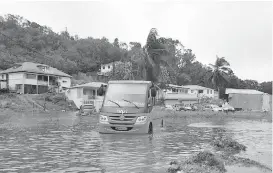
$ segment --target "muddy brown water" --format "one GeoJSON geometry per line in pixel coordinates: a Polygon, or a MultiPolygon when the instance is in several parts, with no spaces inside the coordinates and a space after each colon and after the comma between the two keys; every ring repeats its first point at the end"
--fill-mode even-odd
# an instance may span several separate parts
{"type": "MultiPolygon", "coordinates": [[[[107,172],[111,173],[124,172],[136,173],[143,172],[155,173],[166,172],[170,161],[182,158],[205,149],[213,150],[209,143],[213,137],[224,135],[229,136],[248,147],[246,152],[237,155],[252,159],[268,166],[272,169],[272,123],[264,121],[254,121],[242,119],[221,119],[213,118],[201,120],[197,120],[186,118],[166,119],[165,123],[165,127],[151,137],[147,135],[124,135],[106,134],[102,135],[97,132],[97,119],[90,117],[79,117],[72,113],[63,113],[55,116],[35,115],[25,115],[0,121],[0,172],[107,172]]],[[[258,173],[259,169],[255,168],[246,168],[231,166],[227,168],[228,172],[250,172],[251,170],[258,173]]]]}

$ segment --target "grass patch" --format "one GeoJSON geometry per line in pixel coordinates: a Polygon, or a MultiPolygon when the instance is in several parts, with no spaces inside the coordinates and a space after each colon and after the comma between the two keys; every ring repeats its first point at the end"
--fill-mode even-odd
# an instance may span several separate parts
{"type": "Polygon", "coordinates": [[[231,138],[225,137],[221,137],[217,139],[214,139],[212,142],[212,146],[213,146],[217,149],[222,151],[230,153],[230,152],[233,153],[238,153],[242,151],[246,151],[246,148],[248,148],[244,145],[239,143],[231,138]]]}
{"type": "Polygon", "coordinates": [[[189,172],[208,173],[222,173],[226,172],[226,170],[223,162],[220,157],[215,156],[215,155],[208,151],[202,151],[197,154],[190,157],[178,164],[176,161],[172,161],[170,164],[170,168],[166,171],[169,173],[176,173],[180,171],[181,172],[187,173],[189,172]]]}
{"type": "Polygon", "coordinates": [[[230,155],[221,155],[221,157],[224,161],[225,159],[225,164],[228,165],[241,165],[245,167],[255,167],[269,171],[273,172],[272,171],[272,169],[256,161],[248,159],[249,158],[244,158],[236,156],[230,155]]]}

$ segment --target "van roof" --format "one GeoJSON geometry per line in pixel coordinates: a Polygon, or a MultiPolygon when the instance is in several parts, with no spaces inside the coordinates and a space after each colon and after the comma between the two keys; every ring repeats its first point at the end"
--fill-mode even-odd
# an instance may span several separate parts
{"type": "Polygon", "coordinates": [[[109,81],[108,84],[112,84],[110,83],[115,84],[119,83],[130,84],[152,84],[151,81],[147,81],[133,80],[112,80],[114,81],[109,81]]]}

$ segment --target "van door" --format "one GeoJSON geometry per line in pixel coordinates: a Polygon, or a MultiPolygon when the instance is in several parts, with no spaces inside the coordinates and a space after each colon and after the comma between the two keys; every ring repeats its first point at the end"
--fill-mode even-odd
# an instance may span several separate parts
{"type": "Polygon", "coordinates": [[[152,111],[153,107],[153,103],[151,95],[151,91],[149,88],[148,94],[147,98],[148,96],[147,105],[148,103],[147,107],[148,111],[146,112],[150,113],[152,111]]]}

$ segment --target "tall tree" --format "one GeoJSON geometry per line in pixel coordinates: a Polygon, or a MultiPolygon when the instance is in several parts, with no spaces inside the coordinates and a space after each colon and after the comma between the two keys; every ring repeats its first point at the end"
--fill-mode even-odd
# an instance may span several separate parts
{"type": "Polygon", "coordinates": [[[210,64],[211,69],[212,73],[208,80],[211,81],[212,81],[213,85],[218,89],[219,92],[219,88],[224,86],[225,84],[229,82],[229,78],[228,77],[232,72],[231,67],[230,69],[230,64],[228,63],[224,57],[219,58],[217,55],[216,58],[215,64],[210,64]]]}

